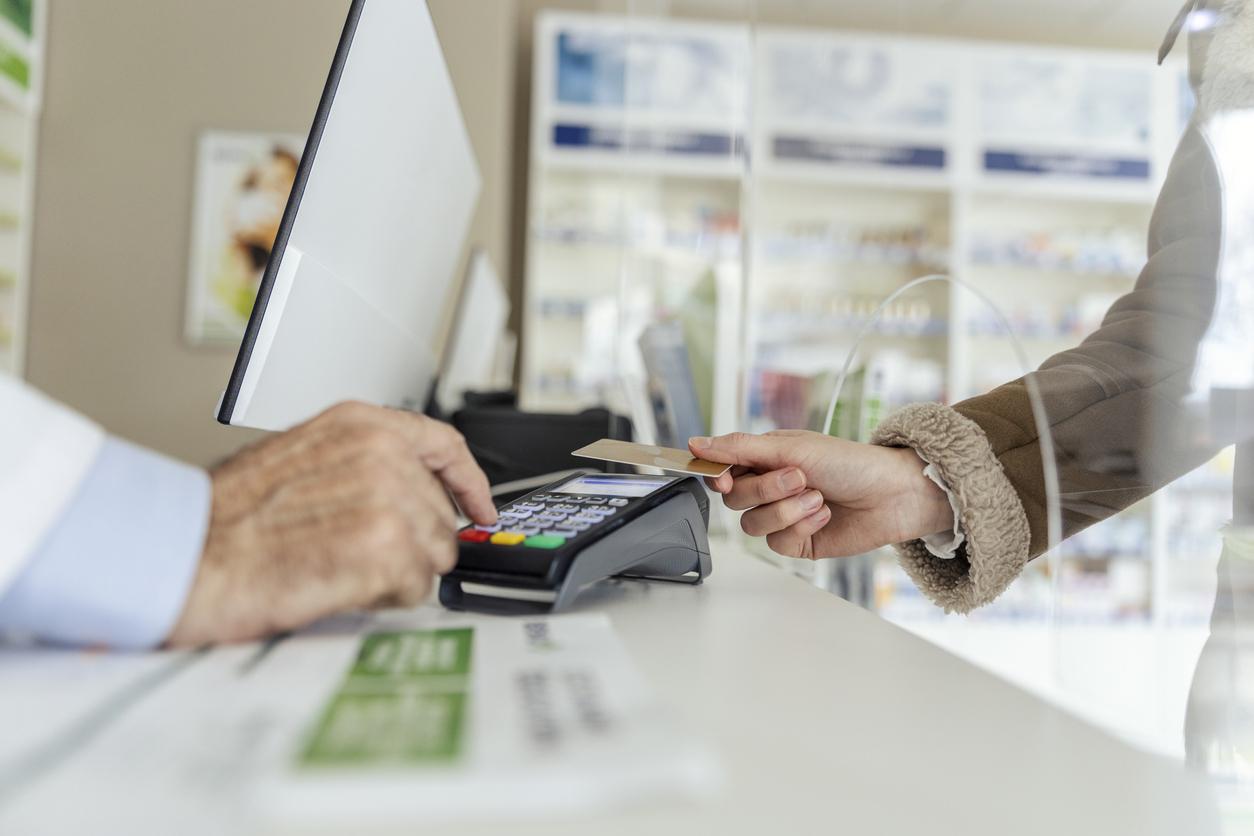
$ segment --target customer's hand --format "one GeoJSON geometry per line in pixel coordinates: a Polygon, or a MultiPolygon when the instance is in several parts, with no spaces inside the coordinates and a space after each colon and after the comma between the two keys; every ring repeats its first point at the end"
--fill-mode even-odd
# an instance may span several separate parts
{"type": "Polygon", "coordinates": [[[355,608],[415,604],[429,595],[434,575],[452,570],[456,559],[456,518],[449,491],[472,520],[485,525],[497,520],[487,480],[470,455],[462,437],[451,428],[427,418],[361,404],[342,404],[294,429],[249,448],[213,471],[213,510],[204,553],[181,618],[167,640],[172,647],[245,640],[299,627],[326,615],[355,608]]]}
{"type": "Polygon", "coordinates": [[[857,555],[885,545],[903,542],[948,529],[953,525],[952,509],[944,492],[923,474],[924,462],[911,450],[860,444],[806,431],[779,431],[761,435],[738,433],[720,437],[690,439],[690,451],[699,458],[734,466],[730,473],[706,482],[732,510],[744,510],[740,526],[751,536],[765,537],[772,550],[781,555],[813,559],[857,555]]]}

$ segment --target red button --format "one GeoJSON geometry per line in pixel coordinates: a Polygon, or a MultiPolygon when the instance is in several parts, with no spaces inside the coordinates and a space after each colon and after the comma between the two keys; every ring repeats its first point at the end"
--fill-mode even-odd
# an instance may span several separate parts
{"type": "Polygon", "coordinates": [[[472,543],[483,543],[488,541],[492,536],[490,532],[470,528],[462,530],[457,537],[460,541],[472,543]]]}

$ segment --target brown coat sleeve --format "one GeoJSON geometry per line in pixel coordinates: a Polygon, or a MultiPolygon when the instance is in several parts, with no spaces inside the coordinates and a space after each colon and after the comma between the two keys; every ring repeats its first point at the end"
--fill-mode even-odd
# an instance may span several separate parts
{"type": "MultiPolygon", "coordinates": [[[[1133,290],[1113,305],[1100,328],[1076,348],[1054,356],[1032,375],[1042,396],[1057,461],[1063,536],[1069,536],[1127,507],[1214,455],[1214,446],[1193,437],[1200,420],[1186,404],[1199,343],[1209,327],[1215,297],[1222,225],[1220,179],[1207,141],[1192,127],[1177,151],[1151,222],[1148,262],[1133,290]]],[[[948,610],[966,611],[993,600],[1029,560],[1049,547],[1042,448],[1025,381],[1021,379],[953,407],[916,407],[890,417],[876,434],[875,443],[913,447],[938,467],[958,497],[966,538],[965,554],[949,562],[934,557],[918,542],[900,546],[904,566],[926,594],[948,610]]]]}
{"type": "MultiPolygon", "coordinates": [[[[1134,289],[1115,303],[1099,328],[1076,348],[1053,356],[1033,375],[1047,414],[1058,476],[1064,538],[1131,505],[1203,462],[1216,451],[1193,436],[1204,416],[1191,415],[1187,403],[1198,347],[1209,326],[1214,306],[1222,224],[1219,179],[1207,142],[1194,128],[1181,143],[1155,210],[1150,230],[1150,257],[1134,289]]],[[[1042,450],[1025,382],[1021,379],[957,405],[954,410],[979,425],[1021,500],[1032,531],[1030,553],[1034,557],[1048,548],[1042,450]]]]}

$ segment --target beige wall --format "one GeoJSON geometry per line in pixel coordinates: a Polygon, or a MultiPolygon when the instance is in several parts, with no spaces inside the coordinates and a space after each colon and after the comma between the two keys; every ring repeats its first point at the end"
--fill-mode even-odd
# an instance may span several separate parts
{"type": "MultiPolygon", "coordinates": [[[[192,203],[194,152],[198,133],[208,129],[306,132],[348,7],[348,0],[213,0],[209,3],[151,0],[51,0],[47,78],[37,186],[28,376],[35,385],[100,421],[114,433],[197,463],[209,464],[253,437],[249,432],[217,426],[211,413],[233,363],[234,350],[191,348],[182,338],[192,203]]],[[[509,214],[515,24],[513,0],[431,0],[431,6],[484,176],[485,186],[470,240],[487,248],[505,275],[511,274],[509,214]]]]}

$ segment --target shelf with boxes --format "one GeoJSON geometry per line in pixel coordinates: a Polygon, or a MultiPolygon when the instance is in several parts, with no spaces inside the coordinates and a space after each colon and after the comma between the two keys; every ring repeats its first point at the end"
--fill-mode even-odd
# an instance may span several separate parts
{"type": "Polygon", "coordinates": [[[1096,276],[1105,276],[1117,279],[1135,279],[1145,262],[1144,230],[1125,227],[1109,229],[1072,229],[1027,231],[1014,234],[976,234],[971,247],[970,261],[972,265],[993,268],[1008,268],[1052,273],[1086,280],[1096,276]]]}

